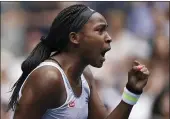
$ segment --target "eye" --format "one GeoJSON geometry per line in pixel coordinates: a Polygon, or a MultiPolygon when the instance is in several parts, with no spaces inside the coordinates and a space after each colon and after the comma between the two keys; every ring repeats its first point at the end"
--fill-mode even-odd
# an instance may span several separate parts
{"type": "Polygon", "coordinates": [[[101,28],[97,28],[96,30],[100,35],[103,34],[104,31],[106,31],[106,28],[104,27],[99,27],[101,28]]]}

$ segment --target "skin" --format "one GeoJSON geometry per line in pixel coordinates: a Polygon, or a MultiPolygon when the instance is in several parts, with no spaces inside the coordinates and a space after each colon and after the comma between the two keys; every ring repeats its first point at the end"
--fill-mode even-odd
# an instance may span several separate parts
{"type": "MultiPolygon", "coordinates": [[[[89,85],[91,93],[90,92],[89,107],[89,112],[88,119],[128,119],[132,106],[126,104],[122,100],[115,110],[109,114],[107,112],[98,95],[95,85],[93,76],[87,65],[91,65],[97,67],[102,67],[104,60],[103,55],[102,57],[101,52],[107,52],[110,48],[111,37],[109,35],[106,30],[107,26],[107,23],[104,17],[98,13],[94,13],[89,20],[84,26],[81,31],[77,33],[71,32],[69,35],[70,40],[68,45],[66,49],[65,49],[59,54],[52,57],[59,62],[64,71],[67,76],[74,93],[77,97],[81,95],[81,86],[79,82],[79,78],[83,73],[89,85]]],[[[14,115],[14,119],[40,119],[47,109],[52,108],[56,108],[60,106],[65,102],[66,98],[66,93],[62,77],[59,71],[55,68],[51,66],[43,66],[32,73],[27,80],[22,89],[22,96],[19,101],[19,105],[18,105],[14,115]],[[54,98],[48,98],[52,96],[54,98]]],[[[144,65],[141,71],[137,71],[137,66],[142,64],[138,62],[134,62],[134,65],[129,74],[128,84],[136,90],[142,90],[146,84],[149,73],[146,67],[144,65]],[[135,76],[135,79],[132,80],[131,76],[135,76]]]]}

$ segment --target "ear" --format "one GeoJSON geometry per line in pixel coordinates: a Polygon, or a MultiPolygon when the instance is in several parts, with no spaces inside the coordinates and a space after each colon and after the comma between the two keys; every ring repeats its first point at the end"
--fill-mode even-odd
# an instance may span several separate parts
{"type": "Polygon", "coordinates": [[[69,37],[70,41],[74,44],[79,44],[80,43],[80,39],[79,34],[75,33],[76,32],[71,32],[69,35],[69,37]]]}

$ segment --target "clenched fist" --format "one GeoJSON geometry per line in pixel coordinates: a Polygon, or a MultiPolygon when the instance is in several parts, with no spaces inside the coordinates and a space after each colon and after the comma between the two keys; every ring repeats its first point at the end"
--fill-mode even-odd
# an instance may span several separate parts
{"type": "Polygon", "coordinates": [[[132,68],[128,73],[128,84],[127,82],[126,88],[130,91],[136,94],[141,94],[143,91],[143,89],[146,85],[148,80],[149,74],[150,74],[148,70],[145,66],[146,65],[143,65],[139,62],[138,61],[134,61],[133,64],[132,68]]]}

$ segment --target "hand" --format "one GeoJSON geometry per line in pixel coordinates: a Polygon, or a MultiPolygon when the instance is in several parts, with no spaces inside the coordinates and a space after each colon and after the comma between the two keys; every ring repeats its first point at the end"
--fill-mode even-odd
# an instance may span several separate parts
{"type": "Polygon", "coordinates": [[[146,85],[148,81],[149,74],[150,74],[148,70],[145,66],[146,65],[143,65],[137,61],[134,61],[132,68],[128,73],[128,82],[126,86],[127,89],[133,93],[137,94],[141,94],[143,91],[143,89],[146,85]]]}

